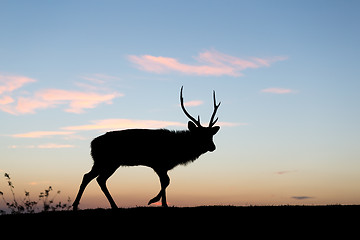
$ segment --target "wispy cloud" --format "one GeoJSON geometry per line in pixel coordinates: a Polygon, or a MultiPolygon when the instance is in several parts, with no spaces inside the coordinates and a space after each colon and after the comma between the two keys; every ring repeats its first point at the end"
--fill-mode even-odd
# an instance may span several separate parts
{"type": "Polygon", "coordinates": [[[12,145],[7,148],[14,149],[24,148],[29,149],[55,149],[68,148],[72,148],[76,147],[74,145],[66,144],[65,144],[47,143],[46,144],[32,145],[12,145]]]}
{"type": "Polygon", "coordinates": [[[50,181],[31,181],[33,182],[28,182],[28,184],[33,186],[41,184],[45,185],[49,185],[50,181]]]}
{"type": "Polygon", "coordinates": [[[88,81],[92,83],[99,84],[103,84],[108,81],[115,80],[117,81],[122,79],[118,77],[105,74],[96,73],[96,74],[85,75],[81,76],[81,78],[88,81]]]}
{"type": "Polygon", "coordinates": [[[15,114],[16,110],[15,112],[14,108],[12,104],[16,101],[15,100],[12,96],[13,92],[22,87],[26,84],[29,83],[36,82],[36,80],[28,77],[15,75],[0,75],[0,110],[11,114],[15,114]]]}
{"type": "Polygon", "coordinates": [[[46,143],[48,144],[43,144],[37,145],[37,148],[44,149],[52,149],[67,148],[72,148],[76,147],[74,145],[66,144],[62,144],[50,143],[46,143]]]}
{"type": "Polygon", "coordinates": [[[35,131],[31,132],[15,134],[11,135],[12,137],[17,138],[40,138],[58,136],[62,136],[74,134],[74,132],[72,131],[35,131]]]}
{"type": "Polygon", "coordinates": [[[291,198],[298,200],[305,200],[314,198],[315,197],[307,196],[292,196],[291,198]]]}
{"type": "MultiPolygon", "coordinates": [[[[204,102],[200,100],[194,100],[192,101],[184,102],[184,105],[188,107],[193,107],[202,105],[204,102]]],[[[179,105],[180,107],[180,104],[179,105]]]]}
{"type": "Polygon", "coordinates": [[[34,96],[30,98],[19,98],[18,103],[16,107],[17,112],[22,113],[34,113],[36,109],[41,109],[46,108],[55,107],[59,105],[65,105],[69,106],[65,109],[66,112],[77,113],[82,113],[86,109],[93,108],[102,103],[111,104],[113,99],[123,95],[115,92],[113,93],[102,93],[90,92],[74,91],[58,89],[47,89],[36,92],[34,96]]]}
{"type": "Polygon", "coordinates": [[[0,75],[0,95],[5,93],[8,92],[12,92],[17,89],[28,83],[35,82],[37,81],[34,79],[22,76],[10,75],[0,75]]]}
{"type": "Polygon", "coordinates": [[[289,174],[290,173],[294,173],[298,171],[296,170],[282,170],[284,171],[279,171],[275,172],[275,174],[280,175],[289,174]]]}
{"type": "Polygon", "coordinates": [[[228,127],[244,126],[248,126],[249,124],[250,123],[246,123],[242,122],[244,123],[234,122],[223,122],[221,121],[216,123],[217,126],[228,127]]]}
{"type": "MultiPolygon", "coordinates": [[[[96,130],[103,131],[118,130],[140,128],[149,129],[153,129],[179,127],[186,128],[186,124],[184,123],[172,121],[147,120],[125,119],[104,119],[102,120],[96,120],[92,121],[88,124],[79,125],[62,127],[60,131],[36,131],[21,133],[13,134],[8,136],[15,138],[48,138],[61,137],[64,139],[77,139],[84,140],[84,138],[75,134],[81,131],[87,131],[96,130]]],[[[35,145],[30,145],[24,146],[12,145],[8,147],[12,149],[23,148],[68,148],[75,147],[72,145],[63,144],[47,143],[49,144],[35,145]]],[[[246,123],[219,122],[215,125],[225,127],[232,127],[249,125],[246,123]]]]}
{"type": "Polygon", "coordinates": [[[177,59],[168,57],[146,55],[138,56],[129,54],[128,59],[137,66],[140,70],[157,73],[159,74],[173,72],[179,72],[184,74],[193,75],[218,76],[227,75],[237,77],[243,75],[242,71],[249,68],[253,69],[263,67],[268,67],[273,63],[279,61],[285,60],[288,58],[284,56],[278,56],[267,58],[250,57],[249,59],[243,59],[222,53],[213,49],[202,52],[194,58],[198,61],[198,64],[187,64],[179,62],[177,59]]]}
{"type": "MultiPolygon", "coordinates": [[[[156,129],[160,128],[179,127],[186,127],[185,123],[170,121],[148,120],[124,119],[105,119],[103,120],[97,120],[93,121],[89,124],[73,126],[63,127],[63,130],[77,131],[96,130],[109,130],[122,129],[141,128],[145,128],[156,129]]],[[[215,125],[227,127],[232,127],[244,125],[249,125],[246,123],[241,123],[223,122],[219,122],[215,125]]]]}
{"type": "MultiPolygon", "coordinates": [[[[27,92],[25,97],[22,93],[18,94],[13,94],[12,92],[20,88],[27,83],[35,82],[36,80],[27,77],[19,76],[8,76],[0,75],[0,110],[14,115],[34,113],[39,109],[55,108],[61,106],[65,106],[64,111],[72,113],[82,113],[87,109],[94,108],[101,104],[112,104],[112,100],[123,95],[123,94],[103,88],[99,88],[95,86],[91,86],[90,84],[82,84],[87,86],[86,87],[82,86],[85,90],[44,89],[36,91],[32,95],[27,92]]],[[[96,77],[105,79],[116,78],[105,75],[96,75],[96,77]]],[[[97,79],[91,79],[91,82],[95,82],[98,84],[102,84],[101,80],[97,79]]]]}
{"type": "Polygon", "coordinates": [[[295,93],[295,91],[291,89],[283,88],[265,88],[267,89],[262,89],[261,92],[267,93],[280,94],[284,94],[295,93]]]}
{"type": "Polygon", "coordinates": [[[140,128],[164,128],[174,126],[187,126],[183,123],[170,121],[147,120],[146,120],[124,119],[106,119],[102,120],[96,120],[91,122],[91,124],[80,125],[74,126],[68,126],[61,129],[73,131],[96,130],[112,130],[117,129],[140,128]]]}

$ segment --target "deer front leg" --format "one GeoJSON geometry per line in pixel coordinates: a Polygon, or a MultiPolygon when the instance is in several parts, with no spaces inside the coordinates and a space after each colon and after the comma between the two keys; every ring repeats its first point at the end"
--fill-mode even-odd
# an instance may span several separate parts
{"type": "Polygon", "coordinates": [[[162,202],[162,206],[164,207],[168,207],[166,199],[166,189],[170,182],[170,179],[168,175],[167,176],[167,171],[156,171],[159,177],[161,185],[161,189],[157,196],[156,196],[148,202],[148,206],[149,205],[153,203],[158,202],[161,198],[162,202]]]}
{"type": "Polygon", "coordinates": [[[79,203],[83,193],[86,187],[91,180],[95,178],[99,174],[95,168],[93,168],[90,172],[85,174],[82,181],[81,185],[76,198],[73,204],[73,209],[75,212],[78,208],[79,203]]]}

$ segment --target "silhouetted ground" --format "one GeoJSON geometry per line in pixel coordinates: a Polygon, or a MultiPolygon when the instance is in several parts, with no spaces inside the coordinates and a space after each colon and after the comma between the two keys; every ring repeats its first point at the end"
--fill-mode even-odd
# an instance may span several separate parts
{"type": "MultiPolygon", "coordinates": [[[[55,233],[65,229],[90,234],[124,232],[129,232],[138,236],[145,234],[149,231],[161,232],[167,230],[163,234],[170,237],[198,234],[202,236],[227,235],[242,233],[253,234],[257,236],[272,235],[289,235],[289,239],[306,233],[317,234],[324,236],[332,236],[332,234],[341,234],[342,239],[353,230],[359,229],[360,205],[329,205],[327,206],[250,206],[246,207],[230,206],[171,207],[167,208],[151,207],[121,208],[117,210],[105,209],[96,209],[80,210],[76,212],[70,211],[46,212],[34,214],[6,215],[0,216],[0,228],[13,227],[37,229],[53,229],[55,233]]],[[[244,239],[260,239],[258,238],[248,238],[244,239]]]]}

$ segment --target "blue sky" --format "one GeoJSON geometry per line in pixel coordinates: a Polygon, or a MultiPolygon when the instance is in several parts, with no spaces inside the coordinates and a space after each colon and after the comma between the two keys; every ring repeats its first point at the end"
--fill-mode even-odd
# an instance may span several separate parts
{"type": "MultiPolygon", "coordinates": [[[[0,170],[12,175],[20,189],[35,191],[51,185],[62,190],[64,195],[74,198],[83,174],[90,169],[92,161],[89,155],[89,144],[91,139],[109,130],[133,127],[184,129],[187,119],[179,107],[179,90],[184,85],[184,97],[190,113],[200,116],[205,125],[212,114],[212,90],[216,90],[217,98],[222,104],[218,112],[221,129],[214,139],[217,146],[215,153],[207,153],[191,165],[171,171],[172,182],[169,188],[168,201],[175,205],[223,204],[358,204],[360,200],[359,187],[359,132],[359,52],[360,32],[358,27],[360,4],[356,1],[185,1],[178,2],[160,1],[1,1],[0,6],[0,112],[3,127],[0,136],[0,170]]],[[[128,168],[119,170],[109,181],[109,188],[119,206],[144,205],[158,190],[158,181],[152,170],[140,167],[136,170],[128,168]]],[[[82,207],[108,207],[105,198],[94,181],[85,193],[82,207]]],[[[0,185],[1,189],[7,188],[4,180],[0,185]]]]}

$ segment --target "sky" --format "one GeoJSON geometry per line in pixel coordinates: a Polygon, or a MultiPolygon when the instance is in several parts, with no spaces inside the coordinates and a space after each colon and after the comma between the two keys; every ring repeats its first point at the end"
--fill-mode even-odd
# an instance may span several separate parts
{"type": "MultiPolygon", "coordinates": [[[[59,200],[69,197],[74,200],[83,175],[91,169],[90,143],[92,139],[108,131],[132,128],[163,128],[184,130],[188,120],[179,106],[179,90],[183,86],[184,100],[188,110],[193,116],[200,115],[203,125],[207,124],[213,111],[212,90],[216,91],[217,100],[222,102],[218,112],[220,130],[214,137],[216,151],[204,154],[192,164],[177,167],[169,172],[171,183],[167,190],[167,198],[170,206],[229,205],[334,204],[360,204],[360,93],[360,60],[359,1],[193,1],[0,1],[0,116],[2,128],[0,134],[0,174],[9,173],[19,199],[27,190],[35,200],[39,192],[51,185],[56,190],[61,190],[59,200]]],[[[109,189],[119,207],[144,206],[160,189],[159,181],[151,168],[139,167],[121,168],[107,181],[109,189]]],[[[94,180],[85,191],[79,208],[109,207],[107,200],[94,180]]],[[[0,179],[0,189],[9,200],[11,195],[5,179],[0,179]]]]}

